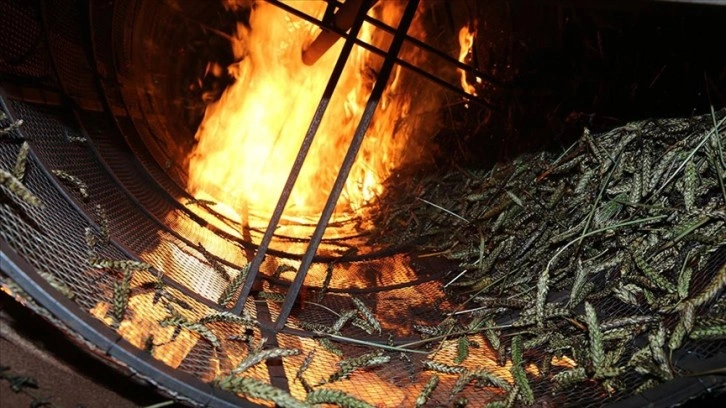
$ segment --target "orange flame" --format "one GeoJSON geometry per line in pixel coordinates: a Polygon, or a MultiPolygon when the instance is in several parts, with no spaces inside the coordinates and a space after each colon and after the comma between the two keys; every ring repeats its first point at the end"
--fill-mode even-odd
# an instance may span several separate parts
{"type": "MultiPolygon", "coordinates": [[[[476,29],[470,30],[469,26],[463,26],[459,32],[459,44],[460,46],[459,61],[464,62],[471,51],[474,44],[474,39],[476,35],[476,29]]],[[[462,89],[473,96],[477,96],[476,88],[467,81],[466,71],[460,68],[456,70],[460,76],[460,81],[462,89]]],[[[477,82],[480,83],[481,79],[477,77],[477,82]]]]}
{"type": "MultiPolygon", "coordinates": [[[[302,63],[301,52],[321,31],[318,27],[265,2],[257,2],[252,8],[249,25],[239,23],[232,47],[239,61],[228,68],[235,81],[223,94],[219,101],[209,105],[196,135],[197,144],[189,158],[188,189],[198,198],[208,197],[225,203],[239,213],[245,211],[264,216],[272,212],[342,47],[342,39],[311,67],[302,63]]],[[[423,144],[436,130],[438,97],[432,87],[420,87],[419,79],[399,68],[393,74],[347,182],[338,206],[339,214],[357,211],[382,193],[382,181],[397,167],[404,163],[420,159],[423,144]]],[[[290,198],[286,211],[288,215],[315,215],[322,209],[361,115],[374,80],[371,74],[379,68],[383,60],[358,47],[354,47],[290,198]]],[[[369,11],[389,25],[396,26],[402,13],[401,2],[384,1],[369,11]]],[[[393,36],[365,24],[358,37],[362,40],[386,50],[393,36]]],[[[322,1],[289,1],[289,5],[320,19],[327,4],[322,1]]],[[[405,47],[400,56],[410,61],[422,58],[414,47],[405,47]]],[[[410,31],[420,38],[425,36],[422,24],[415,20],[410,31]]],[[[236,7],[235,0],[228,0],[228,7],[236,7]]]]}

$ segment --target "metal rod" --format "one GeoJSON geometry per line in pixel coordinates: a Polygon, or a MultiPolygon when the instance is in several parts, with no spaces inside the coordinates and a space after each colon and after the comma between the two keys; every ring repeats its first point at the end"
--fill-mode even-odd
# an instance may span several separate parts
{"type": "MultiPolygon", "coordinates": [[[[372,7],[375,1],[359,0],[350,0],[342,4],[332,18],[328,25],[343,31],[347,31],[352,25],[357,14],[365,2],[366,11],[372,7]]],[[[337,34],[324,28],[308,47],[303,51],[302,58],[303,62],[307,65],[312,65],[334,45],[340,38],[337,34]]],[[[328,3],[329,7],[334,3],[328,3]]]]}
{"type": "Polygon", "coordinates": [[[408,30],[417,10],[419,0],[409,0],[400,22],[393,40],[379,73],[359,123],[327,201],[303,258],[294,280],[287,293],[275,326],[275,330],[281,330],[284,326],[295,302],[329,221],[333,213],[338,200],[350,172],[379,102],[388,83],[389,78],[396,63],[396,57],[401,48],[408,30]]]}
{"type": "MultiPolygon", "coordinates": [[[[482,71],[475,67],[462,62],[448,54],[414,37],[407,35],[405,40],[419,48],[429,52],[443,59],[447,62],[454,65],[458,68],[472,74],[477,77],[494,85],[505,87],[510,85],[496,78],[491,74],[482,71]]],[[[367,16],[365,21],[377,28],[391,34],[395,34],[395,29],[387,24],[377,19],[367,16]]],[[[325,0],[326,2],[340,6],[343,4],[340,0],[325,0]]]]}
{"type": "MultiPolygon", "coordinates": [[[[468,101],[476,103],[495,112],[500,112],[492,103],[478,96],[475,96],[466,92],[457,85],[452,84],[412,64],[397,57],[394,62],[408,69],[445,88],[463,97],[467,98],[468,101]]],[[[328,27],[321,21],[277,0],[266,0],[267,2],[276,6],[302,19],[311,23],[327,29],[348,40],[351,36],[334,27],[328,27]]],[[[354,38],[355,44],[376,55],[386,57],[387,52],[356,38],[354,38]]],[[[473,69],[470,66],[463,64],[469,70],[473,69]]]]}
{"type": "Polygon", "coordinates": [[[255,281],[261,265],[266,255],[268,248],[300,172],[328,105],[354,45],[353,39],[356,38],[362,26],[367,9],[361,7],[351,28],[351,35],[344,44],[339,57],[334,67],[330,77],[295,160],[264,234],[248,272],[246,280],[239,297],[233,309],[233,313],[241,314],[245,303],[255,281]]]}

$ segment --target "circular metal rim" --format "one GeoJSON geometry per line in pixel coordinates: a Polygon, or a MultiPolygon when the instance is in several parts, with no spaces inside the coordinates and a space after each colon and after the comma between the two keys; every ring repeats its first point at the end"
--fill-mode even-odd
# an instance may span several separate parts
{"type": "MultiPolygon", "coordinates": [[[[37,302],[71,330],[96,347],[115,362],[120,362],[142,379],[166,391],[174,397],[200,406],[213,408],[260,407],[233,394],[216,388],[191,375],[172,368],[154,359],[147,353],[136,348],[111,329],[93,318],[71,301],[63,297],[42,278],[27,261],[18,255],[5,240],[0,238],[0,270],[6,274],[37,302]]],[[[120,368],[121,364],[116,363],[116,368],[120,368]]]]}

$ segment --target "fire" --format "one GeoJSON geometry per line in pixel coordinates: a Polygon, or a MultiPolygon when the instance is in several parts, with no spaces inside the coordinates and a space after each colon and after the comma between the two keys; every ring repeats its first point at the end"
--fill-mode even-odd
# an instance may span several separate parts
{"type": "MultiPolygon", "coordinates": [[[[460,45],[459,61],[464,62],[470,53],[474,44],[474,40],[476,35],[476,29],[470,30],[469,26],[463,26],[459,32],[459,47],[460,45]]],[[[476,88],[468,82],[465,70],[459,68],[457,70],[460,76],[460,81],[462,89],[468,93],[475,96],[477,95],[476,88]]],[[[477,82],[480,83],[481,79],[477,77],[477,82]]]]}
{"type": "MultiPolygon", "coordinates": [[[[239,23],[231,48],[239,61],[227,68],[235,80],[216,103],[209,104],[195,137],[198,142],[189,158],[188,189],[198,198],[208,197],[226,204],[238,213],[247,212],[262,216],[269,215],[276,204],[343,44],[342,39],[311,67],[302,63],[302,50],[321,32],[318,27],[265,2],[255,2],[251,10],[249,25],[239,23]]],[[[381,194],[383,181],[397,167],[407,162],[420,161],[424,143],[429,140],[436,128],[437,90],[421,86],[419,78],[399,68],[393,74],[346,184],[337,208],[339,214],[354,214],[381,194]]],[[[286,215],[309,216],[318,214],[324,205],[365,105],[382,59],[358,47],[354,48],[315,139],[286,209],[286,215]]],[[[400,2],[382,1],[368,13],[395,27],[403,14],[400,2]]],[[[387,50],[391,35],[364,23],[359,39],[387,50]]],[[[321,19],[327,3],[323,1],[288,1],[288,5],[321,19]]],[[[412,47],[405,47],[400,56],[411,62],[420,62],[423,57],[412,47]]],[[[421,21],[414,21],[409,34],[425,39],[425,33],[421,21]]],[[[226,0],[230,9],[250,1],[226,0]]]]}
{"type": "Polygon", "coordinates": [[[571,358],[567,356],[557,357],[558,356],[553,356],[551,360],[551,365],[569,369],[575,368],[577,365],[575,361],[571,358]]]}

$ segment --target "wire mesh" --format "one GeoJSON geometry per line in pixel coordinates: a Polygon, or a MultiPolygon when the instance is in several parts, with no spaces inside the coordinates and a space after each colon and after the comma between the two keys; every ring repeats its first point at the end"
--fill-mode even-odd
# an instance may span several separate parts
{"type": "MultiPolygon", "coordinates": [[[[208,298],[214,300],[223,284],[196,249],[180,242],[170,233],[159,233],[159,223],[150,221],[136,202],[120,193],[123,189],[111,188],[115,183],[87,145],[71,142],[69,138],[83,135],[74,130],[68,117],[60,121],[59,109],[12,102],[13,112],[27,120],[22,130],[41,161],[31,156],[25,185],[41,196],[49,210],[41,211],[16,202],[6,192],[6,200],[12,204],[3,206],[3,238],[40,270],[59,279],[74,292],[76,302],[103,321],[112,324],[113,292],[119,278],[108,271],[95,270],[88,266],[83,230],[95,216],[83,216],[73,205],[78,205],[91,215],[98,200],[107,208],[113,239],[143,255],[148,248],[164,243],[184,256],[180,258],[167,255],[142,257],[174,279],[193,271],[200,276],[197,281],[179,280],[195,293],[209,293],[208,298]],[[73,202],[65,200],[43,170],[43,166],[53,169],[59,167],[84,179],[89,186],[90,200],[84,201],[72,187],[64,187],[73,202]],[[65,214],[61,218],[47,214],[65,214]]],[[[354,307],[351,297],[362,299],[398,344],[418,339],[412,325],[434,326],[457,307],[444,294],[441,282],[418,282],[414,271],[405,269],[405,255],[394,258],[366,262],[333,264],[328,293],[318,301],[315,297],[323,288],[328,266],[321,263],[308,282],[310,293],[302,298],[301,309],[292,316],[291,327],[302,327],[301,322],[331,326],[343,311],[354,307]],[[351,276],[341,274],[346,271],[354,271],[361,283],[344,282],[351,276]]],[[[248,353],[248,344],[232,336],[242,336],[238,327],[221,324],[211,327],[222,346],[218,350],[205,338],[192,331],[181,331],[174,338],[174,329],[158,327],[168,312],[160,303],[153,304],[154,291],[148,289],[155,277],[143,272],[132,280],[128,314],[117,330],[140,349],[150,348],[153,355],[170,365],[207,381],[234,368],[248,353]]],[[[349,378],[326,385],[374,403],[410,405],[431,373],[421,370],[422,355],[402,357],[400,353],[390,352],[390,362],[380,368],[352,373],[349,378]]],[[[301,357],[314,348],[319,350],[307,376],[313,381],[328,378],[338,369],[339,356],[326,351],[312,337],[307,336],[280,334],[277,341],[281,347],[300,349],[301,355],[283,360],[293,396],[303,397],[302,385],[296,383],[292,372],[299,367],[301,357]]],[[[606,398],[602,387],[591,383],[552,395],[550,382],[544,379],[531,382],[537,399],[565,406],[599,406],[606,398]]],[[[495,374],[507,379],[507,366],[497,367],[495,353],[481,335],[470,339],[478,345],[463,366],[470,368],[486,366],[495,374]]],[[[179,308],[189,321],[197,320],[213,312],[185,294],[170,290],[189,309],[179,308]]],[[[481,405],[502,396],[502,392],[491,387],[480,388],[469,386],[463,392],[471,404],[481,405]]],[[[457,383],[457,375],[442,375],[440,387],[431,398],[432,403],[452,403],[447,391],[457,383]]],[[[595,305],[603,316],[631,315],[634,310],[605,299],[595,305]]],[[[640,377],[632,372],[621,377],[624,387],[610,401],[626,396],[640,384],[640,377]]],[[[694,290],[701,289],[709,273],[723,263],[724,253],[718,252],[704,269],[706,275],[694,278],[694,290]]],[[[11,167],[19,148],[19,140],[2,144],[3,168],[11,167]]],[[[457,352],[455,341],[445,341],[436,355],[438,362],[454,361],[457,352]]],[[[688,349],[707,359],[723,348],[717,341],[706,346],[688,343],[688,349]]],[[[361,329],[351,326],[341,331],[341,336],[385,343],[385,339],[368,336],[361,329]]],[[[343,343],[340,347],[347,359],[369,352],[371,348],[343,343]]],[[[265,302],[273,321],[280,308],[277,302],[259,296],[255,302],[265,302]]],[[[284,272],[277,284],[272,279],[264,291],[284,294],[284,272]]],[[[114,259],[128,256],[116,248],[107,247],[98,255],[114,259]]],[[[267,381],[263,369],[258,367],[245,374],[267,381]]],[[[555,367],[549,372],[554,375],[565,369],[555,367]]],[[[527,366],[534,373],[543,368],[527,366]]]]}
{"type": "MultiPolygon", "coordinates": [[[[58,186],[49,177],[44,168],[45,164],[31,156],[28,162],[24,184],[35,192],[43,201],[45,209],[40,211],[21,202],[14,201],[10,192],[3,190],[2,221],[2,237],[12,248],[29,261],[44,276],[50,276],[49,281],[93,316],[107,322],[117,276],[111,271],[94,269],[88,263],[88,251],[84,231],[86,227],[94,225],[76,207],[59,193],[58,186]]],[[[141,349],[145,349],[148,336],[156,336],[154,342],[159,344],[157,353],[164,361],[173,366],[180,366],[192,374],[213,372],[219,364],[233,365],[247,353],[244,343],[229,341],[222,335],[220,340],[227,352],[212,363],[214,351],[202,345],[194,346],[200,341],[188,332],[178,341],[167,342],[173,330],[159,328],[159,323],[166,312],[158,300],[154,302],[155,292],[148,284],[157,280],[151,273],[140,273],[135,275],[130,288],[128,320],[119,327],[119,332],[129,341],[141,349]]],[[[170,287],[165,287],[183,313],[197,319],[215,312],[187,295],[170,287]]],[[[20,143],[1,143],[3,169],[9,163],[14,163],[20,143]]],[[[125,259],[128,255],[113,245],[97,249],[95,255],[106,259],[125,259]]],[[[228,337],[239,334],[239,327],[217,322],[214,328],[228,337]]],[[[33,138],[33,146],[39,146],[41,151],[48,145],[38,138],[33,138]]],[[[65,141],[61,142],[76,150],[84,149],[65,141]]],[[[93,185],[89,183],[89,191],[93,193],[93,185]]]]}
{"type": "Polygon", "coordinates": [[[67,95],[86,109],[102,110],[101,99],[95,80],[95,71],[90,64],[89,57],[85,45],[84,32],[77,28],[83,26],[82,7],[77,3],[60,0],[55,1],[45,1],[40,3],[43,10],[45,29],[50,49],[53,53],[55,71],[67,95]]]}
{"type": "MultiPolygon", "coordinates": [[[[154,132],[143,133],[127,118],[118,118],[121,132],[102,114],[60,106],[41,106],[7,99],[12,115],[25,121],[19,132],[4,135],[0,146],[0,168],[13,168],[23,136],[33,147],[23,183],[43,200],[45,209],[29,206],[4,187],[0,190],[0,237],[63,293],[92,316],[115,329],[134,346],[171,367],[210,383],[233,371],[245,358],[255,354],[262,338],[270,334],[269,327],[252,328],[237,323],[204,319],[223,310],[217,302],[230,283],[212,264],[217,260],[232,279],[242,273],[250,247],[220,231],[236,234],[239,225],[206,224],[182,203],[188,196],[156,163],[140,141],[154,132]],[[93,268],[89,263],[90,255],[103,259],[137,258],[153,265],[154,271],[134,271],[125,296],[123,272],[109,268],[93,268]],[[112,245],[88,245],[85,229],[90,226],[93,236],[101,237],[104,220],[95,213],[99,203],[107,214],[112,245]],[[89,197],[85,200],[74,186],[59,181],[47,171],[59,169],[76,176],[88,185],[89,197]],[[215,249],[208,258],[199,249],[199,241],[215,249]]],[[[314,264],[305,282],[305,289],[284,333],[273,334],[278,347],[299,350],[299,355],[282,358],[283,379],[293,396],[303,400],[308,394],[297,373],[306,357],[315,349],[315,357],[301,377],[323,388],[340,390],[373,404],[388,406],[412,406],[433,372],[422,368],[425,359],[450,364],[458,359],[458,339],[432,341],[418,352],[401,353],[400,348],[415,342],[425,342],[419,327],[436,327],[461,305],[444,289],[444,277],[453,266],[432,264],[439,272],[425,271],[426,263],[407,254],[381,255],[355,261],[331,260],[367,240],[359,237],[345,237],[322,248],[329,261],[314,264]],[[342,358],[321,341],[326,335],[321,328],[333,326],[346,311],[356,309],[354,298],[362,302],[382,325],[382,333],[368,333],[364,319],[344,325],[336,334],[342,358]],[[374,343],[389,360],[376,367],[355,370],[342,380],[330,381],[345,359],[357,358],[374,350],[364,343],[374,343]]],[[[596,381],[586,381],[570,388],[553,392],[551,377],[570,368],[567,358],[555,359],[538,347],[526,351],[526,369],[538,405],[573,406],[598,406],[628,397],[642,382],[642,376],[630,370],[618,378],[622,382],[613,396],[596,381]]],[[[298,259],[288,253],[286,258],[268,257],[262,268],[266,283],[245,306],[248,314],[259,319],[265,313],[267,322],[275,321],[298,259]]],[[[465,397],[471,407],[506,398],[507,392],[484,382],[471,381],[455,396],[450,395],[462,375],[438,373],[441,382],[428,401],[430,406],[449,405],[465,397]]],[[[481,369],[511,385],[511,361],[499,361],[500,350],[495,350],[484,334],[469,335],[470,355],[458,365],[470,370],[481,369]]],[[[681,352],[672,356],[676,375],[687,375],[723,351],[723,339],[709,342],[686,340],[681,352]]],[[[721,249],[693,274],[692,294],[702,290],[726,260],[726,250],[721,249]]],[[[600,316],[614,317],[636,315],[639,309],[603,296],[593,302],[600,316]]],[[[11,72],[32,76],[47,75],[47,56],[27,60],[28,67],[7,69],[11,72]]],[[[243,375],[271,384],[275,361],[246,368],[243,375]]],[[[698,312],[703,319],[723,319],[726,304],[723,294],[710,308],[698,312]]],[[[32,28],[37,23],[26,6],[8,11],[32,28]]],[[[7,49],[19,54],[26,44],[34,30],[28,30],[28,37],[8,42],[7,49]]],[[[76,91],[87,96],[88,78],[79,76],[76,91]]],[[[64,81],[74,82],[68,66],[59,68],[64,81]]],[[[602,277],[604,288],[619,278],[611,272],[602,277]]],[[[280,239],[279,246],[294,255],[289,246],[295,241],[280,239]]],[[[116,28],[123,32],[125,17],[122,12],[116,28]]],[[[637,346],[629,344],[623,355],[631,355],[637,346]]],[[[569,294],[563,291],[551,295],[558,300],[569,294]]],[[[117,34],[119,42],[129,42],[128,36],[117,34]]],[[[259,238],[259,231],[251,231],[251,242],[259,238]]],[[[523,240],[531,231],[526,229],[517,237],[523,240]]],[[[665,324],[671,329],[677,322],[670,318],[665,324]]],[[[66,37],[80,42],[77,33],[66,37]]],[[[66,43],[54,40],[53,48],[66,43]]]]}
{"type": "Polygon", "coordinates": [[[40,11],[37,4],[17,2],[13,4],[3,1],[0,5],[0,15],[4,16],[4,23],[0,28],[0,34],[4,40],[0,46],[0,66],[4,74],[40,79],[46,82],[52,82],[53,73],[41,24],[39,20],[40,11]]]}

